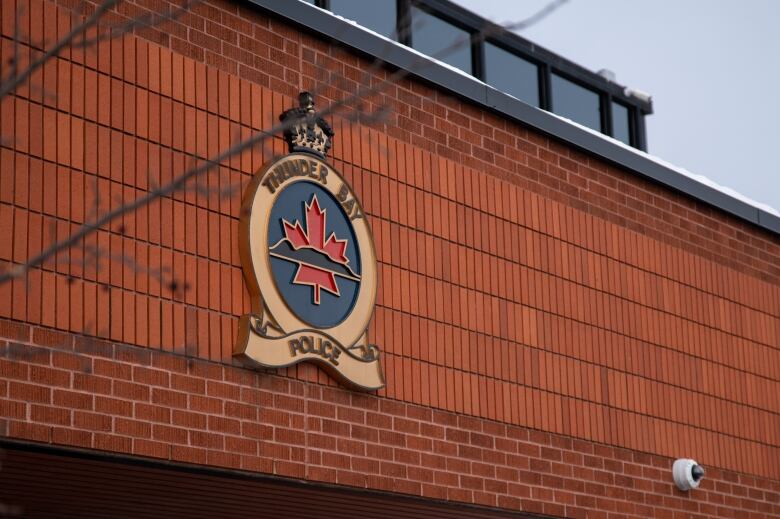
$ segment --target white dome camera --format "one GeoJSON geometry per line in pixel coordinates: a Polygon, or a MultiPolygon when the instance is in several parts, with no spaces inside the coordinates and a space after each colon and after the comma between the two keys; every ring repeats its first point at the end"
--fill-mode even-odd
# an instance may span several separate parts
{"type": "Polygon", "coordinates": [[[677,459],[673,465],[673,478],[676,485],[681,491],[687,491],[698,487],[704,476],[704,468],[699,465],[694,459],[677,459]]]}

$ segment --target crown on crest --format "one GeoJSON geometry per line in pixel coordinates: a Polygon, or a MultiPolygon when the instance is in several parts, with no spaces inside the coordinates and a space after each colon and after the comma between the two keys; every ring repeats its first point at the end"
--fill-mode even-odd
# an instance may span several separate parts
{"type": "Polygon", "coordinates": [[[299,107],[287,110],[280,115],[280,122],[290,122],[290,126],[284,131],[284,137],[288,144],[290,152],[306,152],[314,154],[323,159],[331,147],[334,132],[329,124],[322,118],[316,115],[314,108],[314,99],[311,93],[302,91],[299,95],[299,107]]]}

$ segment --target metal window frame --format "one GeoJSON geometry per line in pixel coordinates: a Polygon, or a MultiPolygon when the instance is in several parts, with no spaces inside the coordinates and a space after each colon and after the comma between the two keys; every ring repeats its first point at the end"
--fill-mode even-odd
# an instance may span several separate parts
{"type": "Polygon", "coordinates": [[[571,76],[565,71],[561,70],[556,67],[548,67],[548,71],[550,79],[550,106],[548,111],[555,113],[555,99],[552,93],[552,77],[555,75],[573,84],[591,92],[597,96],[599,112],[599,131],[604,134],[611,136],[611,107],[607,101],[610,97],[610,94],[596,89],[575,77],[571,76]]]}
{"type": "MultiPolygon", "coordinates": [[[[388,46],[386,40],[304,2],[287,0],[243,0],[248,4],[252,4],[268,15],[277,17],[310,33],[342,45],[370,59],[380,59],[390,67],[408,70],[412,77],[515,122],[542,133],[635,174],[643,178],[707,204],[776,235],[780,235],[780,218],[769,212],[695,180],[637,151],[630,149],[562,120],[552,113],[531,106],[491,87],[472,77],[455,72],[444,66],[429,60],[425,66],[420,67],[420,55],[402,45],[388,46]]],[[[640,148],[646,144],[644,117],[634,123],[640,148]]],[[[541,94],[549,97],[549,85],[545,84],[541,94]]],[[[545,73],[542,78],[548,78],[549,74],[545,73]]]]}
{"type": "MultiPolygon", "coordinates": [[[[471,47],[471,75],[480,80],[485,81],[485,40],[537,66],[539,71],[538,86],[539,108],[551,111],[554,103],[551,92],[551,74],[554,72],[579,85],[599,94],[600,104],[601,132],[612,137],[611,101],[616,100],[628,109],[632,127],[630,145],[646,151],[645,126],[644,116],[652,113],[652,103],[625,94],[625,88],[519,36],[448,0],[396,0],[397,24],[396,31],[399,43],[413,47],[411,24],[411,7],[416,7],[471,35],[484,31],[489,35],[485,38],[473,41],[471,47]]],[[[330,10],[330,0],[315,0],[315,6],[330,10]]]]}
{"type": "Polygon", "coordinates": [[[615,138],[614,131],[614,116],[612,108],[614,103],[615,103],[627,109],[629,138],[630,145],[637,147],[637,134],[635,126],[635,111],[631,109],[631,107],[626,106],[622,101],[611,96],[608,96],[607,100],[609,113],[608,116],[608,127],[609,133],[606,134],[614,138],[615,138]]]}
{"type": "Polygon", "coordinates": [[[485,45],[488,43],[511,54],[516,57],[535,66],[537,71],[537,91],[539,103],[538,108],[549,110],[550,103],[549,96],[543,95],[543,90],[547,82],[544,76],[549,73],[545,63],[535,58],[532,58],[517,52],[499,39],[495,39],[491,36],[481,41],[481,62],[480,69],[481,75],[477,78],[486,82],[486,58],[485,45]]]}
{"type": "MultiPolygon", "coordinates": [[[[439,10],[432,8],[427,0],[409,0],[403,4],[410,10],[402,15],[408,19],[411,25],[408,34],[408,46],[414,48],[413,29],[414,20],[411,14],[411,8],[414,7],[423,11],[429,15],[439,19],[443,22],[467,33],[471,39],[476,32],[472,26],[459,19],[457,14],[446,10],[439,10]]],[[[484,61],[484,53],[480,41],[471,41],[470,49],[471,67],[471,71],[463,71],[478,79],[482,80],[482,68],[484,61]]],[[[447,60],[443,58],[437,58],[443,61],[447,60]]],[[[451,42],[445,42],[448,46],[451,42]]]]}

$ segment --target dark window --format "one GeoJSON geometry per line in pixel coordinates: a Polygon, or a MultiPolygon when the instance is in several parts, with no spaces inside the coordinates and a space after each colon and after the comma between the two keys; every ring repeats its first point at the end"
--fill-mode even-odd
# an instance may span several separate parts
{"type": "Polygon", "coordinates": [[[613,101],[611,105],[612,115],[612,123],[613,137],[629,145],[631,144],[630,139],[630,125],[629,112],[628,108],[621,104],[613,101]]]}
{"type": "Polygon", "coordinates": [[[551,82],[552,92],[552,111],[555,113],[598,131],[601,131],[600,116],[600,99],[597,93],[553,73],[551,82]]]}
{"type": "Polygon", "coordinates": [[[411,30],[413,48],[440,61],[447,63],[468,73],[472,73],[470,36],[468,32],[457,27],[416,7],[412,7],[411,30]]]}
{"type": "Polygon", "coordinates": [[[389,38],[396,39],[396,4],[395,0],[330,0],[330,9],[333,13],[355,21],[359,24],[373,31],[389,38]]]}
{"type": "Polygon", "coordinates": [[[538,67],[532,63],[495,45],[485,42],[485,79],[486,83],[523,101],[534,106],[539,106],[538,73],[538,67]]]}

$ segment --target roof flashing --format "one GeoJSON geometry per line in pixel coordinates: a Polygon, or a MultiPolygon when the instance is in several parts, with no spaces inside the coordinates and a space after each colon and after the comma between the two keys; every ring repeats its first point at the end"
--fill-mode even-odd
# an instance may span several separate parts
{"type": "MultiPolygon", "coordinates": [[[[705,177],[691,173],[601,133],[550,112],[534,107],[492,87],[462,71],[393,40],[378,34],[352,21],[302,1],[276,0],[248,0],[258,7],[369,56],[380,59],[392,66],[409,71],[411,75],[442,88],[460,97],[507,116],[518,122],[631,171],[647,179],[712,206],[773,233],[780,234],[780,211],[750,199],[730,189],[719,186],[705,177]]],[[[649,104],[650,96],[638,90],[625,88],[626,94],[640,99],[645,95],[649,104]]]]}

